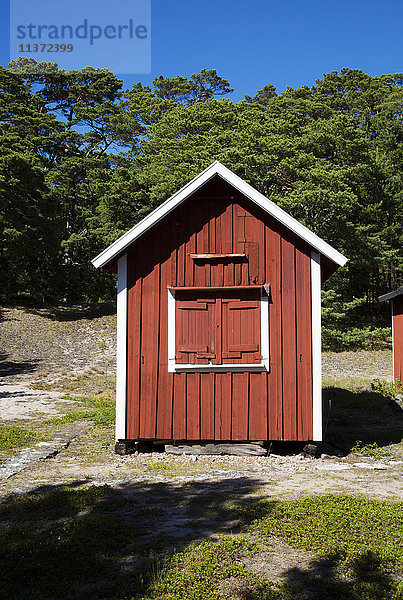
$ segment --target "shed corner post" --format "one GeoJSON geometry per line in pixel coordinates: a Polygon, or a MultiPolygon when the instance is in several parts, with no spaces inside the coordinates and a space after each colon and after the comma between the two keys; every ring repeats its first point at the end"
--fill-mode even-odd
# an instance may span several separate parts
{"type": "Polygon", "coordinates": [[[127,296],[127,254],[124,254],[118,261],[117,301],[117,353],[116,376],[116,440],[126,440],[126,402],[127,380],[127,311],[128,307],[127,296]]]}
{"type": "Polygon", "coordinates": [[[313,412],[313,427],[312,431],[313,441],[317,442],[322,441],[322,378],[321,355],[321,258],[320,253],[311,250],[311,299],[312,321],[312,390],[313,412]]]}

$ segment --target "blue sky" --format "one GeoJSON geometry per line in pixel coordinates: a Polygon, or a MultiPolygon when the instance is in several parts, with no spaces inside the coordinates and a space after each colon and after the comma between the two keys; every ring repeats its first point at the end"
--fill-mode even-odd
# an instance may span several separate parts
{"type": "MultiPolygon", "coordinates": [[[[325,73],[345,67],[359,68],[372,75],[403,71],[403,2],[365,0],[287,0],[282,2],[267,0],[252,0],[248,3],[237,0],[205,0],[197,2],[190,0],[152,0],[151,75],[137,74],[124,76],[124,87],[131,87],[137,80],[147,84],[157,75],[172,76],[179,74],[188,76],[205,68],[215,68],[219,74],[229,80],[235,91],[232,95],[233,100],[242,99],[245,93],[252,95],[267,83],[273,83],[279,92],[290,86],[311,85],[325,73]]],[[[9,29],[8,0],[1,0],[0,37],[0,64],[6,66],[9,59],[9,29]]],[[[99,9],[110,10],[114,5],[104,0],[98,0],[99,9]]],[[[85,5],[85,0],[70,0],[69,4],[85,5]]],[[[105,67],[114,58],[105,57],[105,67]]],[[[36,6],[40,6],[41,0],[37,0],[36,6]]]]}

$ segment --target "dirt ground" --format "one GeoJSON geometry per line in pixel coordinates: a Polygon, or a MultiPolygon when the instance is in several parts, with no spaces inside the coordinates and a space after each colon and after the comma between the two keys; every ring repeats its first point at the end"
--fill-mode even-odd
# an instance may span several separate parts
{"type": "MultiPolygon", "coordinates": [[[[389,500],[403,500],[403,410],[399,404],[370,391],[370,382],[375,378],[392,380],[392,356],[390,351],[325,353],[323,357],[325,442],[316,458],[303,457],[301,448],[274,446],[269,457],[257,457],[168,455],[163,452],[144,453],[121,456],[114,454],[113,426],[96,427],[90,420],[68,422],[44,431],[75,436],[68,447],[49,460],[37,462],[10,478],[0,482],[0,498],[6,499],[11,494],[62,486],[101,485],[106,484],[120,491],[123,496],[142,497],[146,505],[152,497],[156,512],[146,518],[147,535],[190,540],[216,536],[232,530],[231,520],[220,521],[214,509],[216,496],[252,498],[260,497],[280,499],[327,493],[345,493],[389,500]],[[371,456],[349,452],[358,440],[376,444],[378,451],[371,456]],[[205,509],[211,505],[210,515],[205,509]]],[[[99,376],[110,377],[114,372],[116,318],[113,305],[28,310],[4,308],[0,310],[0,402],[2,423],[32,427],[39,431],[45,419],[67,413],[75,402],[73,393],[66,396],[66,382],[78,380],[80,393],[88,382],[89,393],[98,394],[99,376]]],[[[276,581],[294,564],[310,560],[310,555],[282,544],[270,558],[269,576],[276,581]]]]}

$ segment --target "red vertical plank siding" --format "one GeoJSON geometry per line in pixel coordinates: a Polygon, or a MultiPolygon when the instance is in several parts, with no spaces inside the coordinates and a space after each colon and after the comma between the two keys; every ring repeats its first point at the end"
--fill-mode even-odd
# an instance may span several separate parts
{"type": "MultiPolygon", "coordinates": [[[[244,253],[245,249],[244,242],[244,219],[240,218],[241,213],[242,215],[242,210],[239,204],[234,204],[233,209],[233,253],[244,253]]],[[[242,281],[242,262],[237,262],[234,266],[234,285],[241,285],[242,281]]]]}
{"type": "Polygon", "coordinates": [[[187,440],[196,440],[200,439],[200,373],[189,373],[187,376],[187,440]]]}
{"type": "Polygon", "coordinates": [[[231,407],[232,385],[232,373],[229,372],[225,373],[215,373],[215,439],[220,440],[231,440],[231,407]]]}
{"type": "Polygon", "coordinates": [[[297,439],[297,384],[296,361],[296,329],[295,306],[295,248],[293,244],[283,238],[282,243],[282,339],[283,346],[282,349],[283,358],[282,362],[283,384],[283,416],[284,440],[293,440],[297,439]]]}
{"type": "Polygon", "coordinates": [[[311,297],[310,256],[306,253],[296,250],[296,313],[297,335],[297,371],[298,439],[303,440],[312,440],[313,432],[312,364],[311,305],[311,297]]]}
{"type": "Polygon", "coordinates": [[[128,254],[128,274],[127,278],[128,290],[128,312],[130,316],[128,320],[127,333],[128,337],[127,342],[127,396],[126,419],[126,435],[127,439],[137,439],[139,435],[140,399],[140,371],[141,367],[140,360],[141,326],[142,304],[142,280],[137,273],[137,254],[136,249],[132,249],[128,254]]]}
{"type": "MultiPolygon", "coordinates": [[[[202,242],[202,246],[203,250],[200,252],[206,252],[204,253],[212,252],[212,248],[211,231],[212,226],[209,202],[205,201],[202,204],[203,209],[202,211],[203,219],[202,242]]],[[[205,276],[205,285],[210,287],[211,283],[211,268],[210,263],[206,263],[204,268],[205,276]]]]}
{"type": "Polygon", "coordinates": [[[186,439],[186,391],[187,375],[184,373],[174,373],[174,379],[175,383],[174,388],[173,413],[173,440],[182,440],[186,439]]]}
{"type": "Polygon", "coordinates": [[[140,395],[140,438],[153,438],[156,434],[156,414],[158,383],[158,369],[159,323],[160,279],[160,265],[155,259],[159,257],[158,238],[148,239],[149,255],[144,257],[148,270],[143,278],[142,287],[142,304],[143,302],[141,325],[142,329],[141,344],[141,372],[140,395]]]}
{"type": "Polygon", "coordinates": [[[176,262],[176,286],[185,286],[185,275],[186,253],[186,244],[181,241],[181,236],[185,230],[187,222],[187,214],[182,212],[184,210],[178,210],[176,214],[177,219],[176,220],[176,239],[178,244],[176,262]]]}
{"type": "Polygon", "coordinates": [[[271,228],[270,225],[266,225],[265,231],[266,235],[266,282],[270,285],[271,293],[271,301],[269,305],[269,348],[270,354],[269,358],[270,370],[268,376],[268,428],[269,426],[268,438],[272,440],[283,440],[283,393],[282,370],[282,320],[281,297],[281,236],[271,228]]]}
{"type": "Polygon", "coordinates": [[[248,434],[249,408],[249,373],[239,372],[241,373],[233,373],[232,378],[232,440],[237,441],[245,440],[249,439],[248,434]]]}
{"type": "Polygon", "coordinates": [[[162,238],[161,249],[162,259],[160,271],[160,300],[159,307],[160,311],[159,324],[159,346],[158,353],[159,359],[157,409],[156,422],[156,437],[159,439],[172,439],[172,413],[173,391],[173,374],[168,372],[168,293],[167,288],[171,283],[171,266],[172,254],[169,247],[169,238],[162,238]]]}
{"type": "MultiPolygon", "coordinates": [[[[233,217],[233,207],[232,203],[229,203],[221,217],[221,226],[222,238],[221,251],[224,253],[233,253],[233,231],[232,227],[233,217]]],[[[234,263],[231,261],[226,261],[223,265],[224,272],[223,275],[223,286],[234,286],[234,263]]]]}
{"type": "Polygon", "coordinates": [[[185,262],[185,286],[194,286],[194,261],[189,255],[196,252],[196,236],[195,227],[196,223],[195,212],[191,207],[184,205],[186,218],[184,224],[188,233],[186,234],[187,239],[184,258],[185,262]]]}
{"type": "MultiPolygon", "coordinates": [[[[144,235],[128,253],[128,326],[127,439],[221,440],[309,439],[311,435],[312,411],[310,281],[310,253],[296,246],[290,235],[269,217],[236,192],[229,192],[224,183],[216,183],[218,192],[212,193],[215,199],[194,197],[179,207],[149,234],[144,235]],[[260,284],[270,284],[271,294],[269,308],[270,370],[261,372],[236,372],[168,373],[168,293],[167,286],[224,286],[260,284]],[[194,253],[247,253],[244,261],[196,261],[189,256],[194,253]],[[236,201],[228,201],[235,194],[236,201]]],[[[203,327],[201,311],[195,311],[188,324],[190,344],[197,339],[199,329],[203,327]]],[[[250,327],[253,335],[253,311],[245,310],[240,327],[250,327]]],[[[241,358],[228,358],[229,362],[253,362],[253,352],[246,351],[241,358]]],[[[238,321],[227,320],[218,318],[219,327],[238,327],[238,321]]],[[[221,337],[217,335],[215,351],[219,359],[223,350],[221,337]]],[[[205,364],[209,361],[188,353],[190,363],[199,360],[205,364]]],[[[209,326],[216,328],[217,320],[212,320],[209,326]]],[[[218,294],[218,310],[222,310],[218,294]]]]}
{"type": "Polygon", "coordinates": [[[206,440],[213,440],[215,437],[214,431],[215,419],[215,399],[214,395],[215,387],[215,373],[200,373],[200,401],[201,405],[200,422],[200,438],[206,440]]]}
{"type": "Polygon", "coordinates": [[[394,379],[397,380],[403,381],[403,296],[398,296],[393,299],[393,340],[394,362],[394,379]]]}
{"type": "Polygon", "coordinates": [[[268,439],[267,408],[267,386],[265,373],[258,373],[250,372],[250,378],[249,421],[249,440],[264,440],[268,439]]]}
{"type": "MultiPolygon", "coordinates": [[[[217,253],[222,253],[222,222],[221,220],[222,214],[221,212],[216,215],[213,221],[214,225],[214,250],[211,251],[217,253]]],[[[223,271],[224,267],[222,261],[211,261],[211,286],[223,286],[223,271]]]]}
{"type": "MultiPolygon", "coordinates": [[[[245,250],[248,257],[248,276],[247,283],[252,285],[265,282],[265,230],[263,221],[259,219],[250,211],[245,211],[244,225],[245,239],[245,250]]],[[[249,440],[264,440],[268,439],[268,404],[267,381],[267,372],[262,372],[256,373],[250,372],[249,399],[249,440]]],[[[260,333],[260,316],[256,324],[260,333]]],[[[250,362],[254,362],[253,355],[249,353],[249,358],[250,362]]],[[[253,328],[252,321],[248,325],[253,328]]]]}
{"type": "MultiPolygon", "coordinates": [[[[209,252],[209,224],[208,220],[205,220],[205,207],[206,203],[201,201],[195,201],[196,222],[198,227],[196,237],[196,252],[200,254],[209,252]]],[[[205,262],[195,261],[194,270],[194,286],[210,286],[210,280],[209,265],[205,262]]]]}

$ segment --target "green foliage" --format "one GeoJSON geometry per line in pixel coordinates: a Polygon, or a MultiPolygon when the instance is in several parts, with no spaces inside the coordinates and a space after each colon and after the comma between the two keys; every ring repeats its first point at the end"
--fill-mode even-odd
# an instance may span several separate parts
{"type": "Polygon", "coordinates": [[[322,346],[324,350],[331,350],[336,351],[350,349],[375,349],[387,346],[391,338],[391,327],[377,327],[373,325],[364,325],[368,317],[367,301],[366,297],[356,298],[352,298],[352,300],[343,302],[339,293],[332,289],[326,289],[322,291],[322,346]]]}
{"type": "Polygon", "coordinates": [[[258,547],[244,536],[236,538],[222,538],[218,541],[205,541],[194,544],[182,552],[177,553],[169,563],[160,565],[156,571],[147,594],[140,600],[149,600],[164,597],[174,600],[222,600],[222,591],[226,581],[236,580],[235,584],[230,592],[237,592],[251,600],[281,600],[276,587],[267,580],[252,573],[244,567],[239,559],[240,555],[252,556],[257,553],[258,547]]]}
{"type": "Polygon", "coordinates": [[[391,572],[401,570],[403,566],[403,504],[372,500],[343,495],[332,495],[327,495],[280,503],[268,502],[260,507],[264,515],[253,524],[262,533],[269,536],[279,536],[300,547],[313,550],[320,556],[333,556],[348,568],[353,569],[366,555],[371,554],[377,561],[381,572],[391,572]]]}
{"type": "Polygon", "coordinates": [[[20,448],[27,447],[38,442],[43,438],[37,433],[15,426],[0,425],[0,451],[7,451],[20,448]]]}
{"type": "Polygon", "coordinates": [[[391,399],[395,399],[399,395],[403,395],[403,383],[398,378],[395,382],[390,382],[383,380],[378,379],[374,379],[371,383],[372,390],[378,393],[391,399]]]}
{"type": "MultiPolygon", "coordinates": [[[[127,523],[119,512],[122,504],[114,491],[106,486],[93,487],[77,489],[66,487],[60,489],[16,496],[2,507],[4,517],[8,522],[8,528],[2,528],[0,535],[1,548],[0,557],[2,576],[2,593],[11,600],[58,597],[62,598],[99,598],[100,588],[104,597],[119,599],[125,595],[125,577],[120,577],[120,591],[113,582],[120,569],[119,562],[122,548],[129,552],[135,538],[145,530],[139,527],[140,521],[127,523]]],[[[135,508],[131,514],[136,517],[135,508]]]]}
{"type": "Polygon", "coordinates": [[[101,486],[90,486],[82,487],[76,490],[67,486],[59,489],[44,492],[16,495],[12,503],[7,504],[3,509],[3,513],[4,517],[8,518],[12,517],[17,518],[21,521],[33,520],[40,520],[43,513],[47,512],[48,518],[50,515],[54,518],[62,517],[65,518],[74,516],[81,510],[92,508],[103,501],[106,495],[113,495],[113,490],[106,485],[101,486]]]}
{"type": "MultiPolygon", "coordinates": [[[[115,403],[114,398],[100,396],[91,398],[85,397],[71,397],[72,400],[82,402],[85,408],[72,411],[60,417],[56,417],[48,420],[47,423],[68,423],[84,419],[92,420],[97,425],[113,425],[115,422],[115,403]]],[[[65,399],[69,399],[68,395],[65,399]]]]}
{"type": "Polygon", "coordinates": [[[365,444],[360,440],[358,440],[355,445],[351,448],[351,452],[357,454],[367,456],[378,459],[383,458],[386,454],[384,449],[379,447],[377,443],[375,442],[369,444],[365,444]]]}
{"type": "MultiPolygon", "coordinates": [[[[177,550],[172,547],[171,540],[151,538],[144,523],[151,522],[154,533],[160,522],[166,523],[164,510],[155,502],[163,488],[149,484],[119,489],[102,486],[83,486],[77,481],[72,486],[15,494],[4,500],[1,507],[0,557],[3,595],[11,600],[26,600],[34,598],[87,599],[188,600],[220,600],[225,597],[246,600],[293,600],[297,598],[314,598],[320,600],[402,600],[402,590],[398,577],[403,565],[402,522],[402,503],[379,502],[347,496],[328,495],[284,502],[250,499],[242,503],[239,512],[246,533],[184,543],[177,550]],[[287,552],[287,544],[304,548],[314,555],[310,564],[296,564],[284,573],[285,584],[275,584],[262,574],[276,551],[287,552]],[[278,545],[276,537],[287,542],[278,545]]],[[[173,491],[167,486],[162,497],[167,498],[173,491]]],[[[230,524],[233,515],[223,515],[230,524]]],[[[295,557],[295,551],[290,547],[290,556],[295,557]]],[[[197,500],[199,506],[203,497],[202,493],[197,500]]]]}
{"type": "Polygon", "coordinates": [[[325,284],[324,339],[325,349],[376,347],[389,339],[390,317],[387,306],[377,304],[378,295],[399,286],[403,273],[403,142],[402,73],[372,77],[357,69],[344,69],[324,75],[313,87],[290,88],[278,95],[270,83],[238,103],[222,98],[232,91],[229,82],[212,70],[203,69],[191,76],[157,77],[149,87],[137,82],[130,90],[121,91],[122,82],[106,69],[59,70],[55,63],[37,65],[34,59],[21,58],[0,71],[0,127],[0,219],[1,301],[97,300],[110,298],[114,292],[114,275],[95,271],[89,260],[214,160],[219,160],[346,255],[350,261],[325,284]]]}

